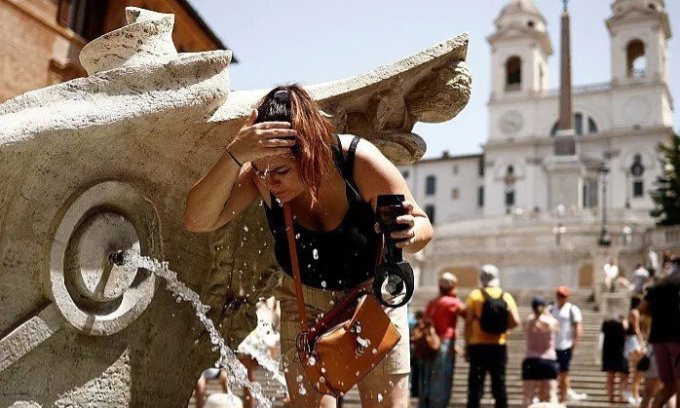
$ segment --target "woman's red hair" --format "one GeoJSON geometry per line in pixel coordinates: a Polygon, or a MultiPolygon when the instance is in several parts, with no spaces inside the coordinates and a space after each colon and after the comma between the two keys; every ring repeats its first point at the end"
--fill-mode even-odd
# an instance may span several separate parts
{"type": "Polygon", "coordinates": [[[292,148],[292,153],[297,162],[300,180],[309,187],[313,206],[318,202],[321,185],[324,175],[328,173],[329,167],[334,166],[333,153],[333,146],[337,144],[334,137],[334,127],[328,120],[321,115],[318,105],[304,89],[298,84],[289,85],[276,87],[264,97],[258,108],[258,122],[277,120],[286,120],[290,122],[293,129],[297,130],[296,145],[292,148]],[[278,91],[288,91],[288,101],[282,102],[281,98],[274,98],[278,91]]]}

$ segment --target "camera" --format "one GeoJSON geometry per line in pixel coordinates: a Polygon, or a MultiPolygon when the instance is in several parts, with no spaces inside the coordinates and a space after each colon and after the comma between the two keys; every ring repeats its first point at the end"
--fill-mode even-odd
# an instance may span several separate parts
{"type": "Polygon", "coordinates": [[[392,232],[409,229],[408,225],[400,224],[396,221],[397,217],[408,214],[403,204],[405,199],[403,195],[396,194],[378,195],[376,211],[377,221],[383,232],[385,240],[385,250],[382,261],[376,272],[376,276],[373,285],[374,294],[380,303],[388,307],[400,307],[406,304],[412,298],[414,290],[414,282],[413,271],[409,263],[404,261],[402,255],[402,250],[395,245],[402,240],[396,240],[391,237],[392,232]]]}

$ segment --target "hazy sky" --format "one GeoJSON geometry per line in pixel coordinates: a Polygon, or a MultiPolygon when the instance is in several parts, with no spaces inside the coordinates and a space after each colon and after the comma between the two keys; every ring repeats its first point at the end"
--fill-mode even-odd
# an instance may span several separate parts
{"type": "MultiPolygon", "coordinates": [[[[417,124],[414,131],[423,137],[429,146],[425,157],[439,156],[444,149],[456,154],[479,152],[488,135],[487,103],[490,92],[490,49],[485,37],[494,31],[493,22],[507,0],[482,0],[472,1],[450,0],[289,0],[191,0],[193,5],[240,61],[231,68],[231,89],[251,89],[270,88],[280,83],[295,82],[311,84],[350,77],[402,59],[463,32],[468,32],[471,38],[467,61],[473,75],[473,92],[470,102],[460,115],[450,122],[439,124],[417,124]]],[[[603,82],[610,80],[610,41],[604,21],[610,14],[611,0],[571,0],[570,5],[572,20],[573,81],[575,85],[603,82]]],[[[555,53],[549,60],[551,87],[558,87],[559,19],[562,0],[534,0],[547,20],[555,53]]],[[[672,95],[677,98],[680,81],[680,41],[673,37],[669,43],[669,63],[672,95]]],[[[673,29],[680,33],[680,1],[670,0],[665,2],[673,29]]],[[[680,121],[680,114],[676,108],[675,118],[676,128],[680,121]]]]}

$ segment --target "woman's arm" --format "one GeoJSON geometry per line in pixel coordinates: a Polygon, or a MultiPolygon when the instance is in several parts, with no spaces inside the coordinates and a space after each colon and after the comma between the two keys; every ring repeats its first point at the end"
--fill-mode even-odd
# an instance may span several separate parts
{"type": "Polygon", "coordinates": [[[205,232],[214,230],[228,223],[253,203],[259,193],[252,179],[252,170],[248,164],[242,170],[229,155],[225,152],[215,165],[211,168],[209,172],[194,185],[187,198],[183,222],[186,229],[193,232],[205,232]]]}
{"type": "Polygon", "coordinates": [[[425,212],[418,206],[401,173],[373,144],[363,138],[357,145],[355,167],[353,172],[355,182],[363,199],[370,202],[375,211],[377,204],[377,197],[382,194],[403,194],[407,202],[405,206],[408,210],[408,214],[398,217],[397,222],[409,225],[410,229],[392,233],[392,237],[396,239],[404,239],[404,241],[398,242],[397,246],[402,248],[409,253],[416,253],[428,244],[433,234],[433,228],[425,212]]]}
{"type": "Polygon", "coordinates": [[[291,146],[295,144],[294,140],[284,138],[297,135],[288,122],[268,122],[255,124],[258,115],[255,109],[216,163],[205,176],[200,179],[192,188],[187,198],[183,222],[186,229],[193,232],[204,232],[214,230],[228,223],[249,206],[257,198],[258,190],[254,183],[252,168],[247,162],[263,157],[290,152],[291,146]],[[243,167],[240,163],[247,163],[243,167]]]}

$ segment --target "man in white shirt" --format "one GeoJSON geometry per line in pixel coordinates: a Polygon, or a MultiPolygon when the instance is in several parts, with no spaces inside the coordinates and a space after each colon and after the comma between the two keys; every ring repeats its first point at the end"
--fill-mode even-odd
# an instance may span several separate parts
{"type": "Polygon", "coordinates": [[[648,282],[650,275],[649,271],[640,264],[637,264],[634,273],[635,282],[634,280],[634,293],[638,295],[642,295],[643,293],[645,284],[648,282]]]}
{"type": "Polygon", "coordinates": [[[556,291],[556,303],[551,310],[552,315],[557,319],[560,329],[556,336],[555,342],[555,346],[559,368],[559,397],[561,402],[567,401],[567,397],[571,400],[580,400],[585,399],[587,395],[578,393],[570,388],[569,379],[569,374],[570,364],[574,350],[581,336],[582,328],[582,315],[580,309],[567,301],[570,294],[569,288],[565,286],[559,286],[556,291]]]}
{"type": "Polygon", "coordinates": [[[613,292],[615,287],[615,281],[619,274],[619,269],[614,259],[612,257],[603,267],[604,277],[604,281],[606,286],[608,290],[613,292]]]}

